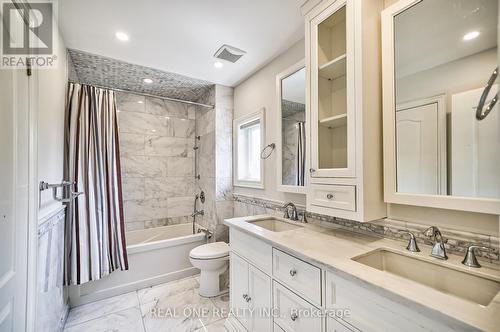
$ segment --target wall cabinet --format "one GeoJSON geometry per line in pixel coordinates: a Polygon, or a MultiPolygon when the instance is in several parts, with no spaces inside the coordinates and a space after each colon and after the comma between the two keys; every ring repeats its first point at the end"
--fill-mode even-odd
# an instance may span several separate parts
{"type": "Polygon", "coordinates": [[[382,168],[382,127],[380,57],[380,14],[383,8],[383,0],[364,1],[358,0],[325,0],[320,2],[305,16],[306,32],[306,66],[308,79],[306,89],[309,102],[310,171],[309,186],[307,194],[307,209],[312,212],[360,221],[370,221],[386,216],[386,207],[383,201],[382,168]]]}

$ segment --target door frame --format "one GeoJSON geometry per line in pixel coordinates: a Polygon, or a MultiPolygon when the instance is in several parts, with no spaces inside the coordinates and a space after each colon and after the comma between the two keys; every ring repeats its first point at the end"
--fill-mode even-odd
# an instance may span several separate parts
{"type": "Polygon", "coordinates": [[[409,109],[433,104],[437,104],[437,132],[438,144],[438,173],[439,195],[447,195],[447,141],[446,118],[446,94],[441,94],[439,95],[433,96],[426,98],[403,102],[396,105],[396,112],[403,111],[409,109]]]}

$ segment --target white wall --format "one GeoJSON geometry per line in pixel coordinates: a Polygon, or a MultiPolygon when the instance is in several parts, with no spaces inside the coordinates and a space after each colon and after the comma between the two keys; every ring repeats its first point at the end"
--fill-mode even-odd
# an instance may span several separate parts
{"type": "Polygon", "coordinates": [[[397,103],[421,99],[442,94],[446,94],[447,113],[451,113],[451,97],[453,94],[482,87],[485,85],[491,74],[497,65],[497,49],[493,48],[433,68],[399,78],[397,81],[397,103]]]}
{"type": "MultiPolygon", "coordinates": [[[[59,33],[58,36],[57,49],[54,51],[58,59],[57,68],[51,69],[41,69],[38,73],[38,140],[38,177],[39,181],[45,181],[51,183],[59,183],[63,178],[64,129],[64,121],[65,101],[67,82],[67,61],[66,48],[63,39],[59,33]]],[[[39,216],[40,218],[61,204],[52,199],[52,190],[47,190],[41,193],[41,202],[39,216]]]]}
{"type": "MultiPolygon", "coordinates": [[[[266,140],[265,145],[276,142],[279,133],[277,129],[278,123],[275,81],[278,74],[304,58],[305,54],[305,48],[304,39],[302,39],[272,61],[249,78],[236,87],[234,91],[234,119],[253,113],[264,107],[266,114],[266,140]]],[[[264,190],[239,187],[234,187],[234,193],[239,194],[244,194],[262,198],[284,201],[292,201],[295,203],[305,205],[305,195],[277,192],[276,151],[270,157],[264,161],[264,168],[265,186],[264,190]]]]}

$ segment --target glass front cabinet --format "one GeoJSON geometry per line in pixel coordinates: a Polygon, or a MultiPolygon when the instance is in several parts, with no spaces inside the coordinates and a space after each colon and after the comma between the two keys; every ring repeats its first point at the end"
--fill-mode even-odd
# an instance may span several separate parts
{"type": "Polygon", "coordinates": [[[383,0],[364,1],[360,0],[323,0],[306,14],[306,44],[307,90],[310,120],[309,125],[310,161],[309,184],[307,195],[307,207],[309,211],[332,216],[360,221],[369,221],[386,216],[386,207],[383,200],[382,161],[382,135],[380,31],[380,13],[383,9],[383,0]]]}

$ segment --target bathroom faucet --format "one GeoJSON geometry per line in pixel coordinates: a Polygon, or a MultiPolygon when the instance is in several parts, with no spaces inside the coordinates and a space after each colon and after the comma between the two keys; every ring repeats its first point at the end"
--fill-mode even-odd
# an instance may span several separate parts
{"type": "Polygon", "coordinates": [[[284,211],[285,209],[284,218],[289,219],[294,221],[298,221],[298,215],[296,207],[292,202],[287,202],[283,207],[284,211]],[[289,213],[288,208],[291,207],[292,207],[292,214],[290,217],[289,213]]]}
{"type": "Polygon", "coordinates": [[[414,234],[412,232],[404,230],[402,230],[399,232],[409,235],[409,242],[406,248],[408,251],[413,252],[420,252],[420,250],[417,244],[416,238],[414,234]]]}
{"type": "Polygon", "coordinates": [[[444,244],[447,242],[447,239],[444,239],[440,231],[437,227],[433,226],[432,226],[427,229],[424,233],[426,236],[431,238],[431,241],[433,246],[431,252],[431,256],[439,259],[446,260],[448,259],[445,248],[444,244]]]}
{"type": "Polygon", "coordinates": [[[462,262],[462,264],[463,264],[469,267],[473,267],[477,268],[481,267],[481,266],[477,260],[474,250],[478,249],[490,251],[490,248],[482,246],[474,245],[469,245],[466,251],[466,254],[462,262]]]}
{"type": "Polygon", "coordinates": [[[193,217],[200,215],[203,216],[204,214],[204,210],[195,210],[193,214],[190,216],[193,217]]]}

